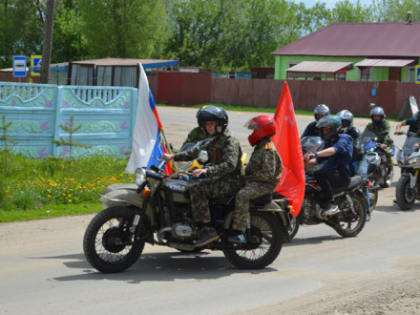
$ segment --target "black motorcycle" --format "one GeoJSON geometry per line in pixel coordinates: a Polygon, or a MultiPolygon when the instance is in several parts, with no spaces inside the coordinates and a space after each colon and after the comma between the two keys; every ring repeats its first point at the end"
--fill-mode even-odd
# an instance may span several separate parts
{"type": "Polygon", "coordinates": [[[250,209],[251,225],[246,234],[246,244],[242,245],[229,243],[227,239],[231,233],[232,214],[234,207],[234,196],[210,201],[212,225],[220,236],[219,240],[200,248],[194,245],[198,232],[192,221],[189,193],[190,182],[178,178],[182,175],[192,175],[184,169],[180,169],[170,176],[163,173],[164,165],[163,160],[158,167],[146,168],[140,168],[136,170],[136,184],[116,185],[110,187],[100,200],[105,208],[92,219],[85,232],[83,246],[85,255],[89,263],[98,270],[105,273],[121,272],[133,265],[141,254],[146,242],[155,245],[161,245],[187,252],[193,252],[205,249],[222,251],[227,259],[237,268],[252,269],[264,268],[275,260],[280,252],[283,243],[288,240],[287,228],[289,224],[287,212],[287,208],[283,208],[281,203],[273,202],[271,194],[252,201],[250,209]]]}
{"type": "MultiPolygon", "coordinates": [[[[362,189],[362,180],[360,176],[356,176],[352,177],[348,185],[337,190],[333,191],[333,203],[337,205],[340,211],[335,215],[324,217],[321,212],[321,209],[317,202],[317,196],[322,190],[313,176],[313,172],[322,167],[322,164],[314,166],[305,166],[306,177],[305,186],[305,195],[301,209],[298,216],[294,218],[290,216],[291,223],[288,231],[291,240],[294,238],[302,224],[311,225],[324,223],[333,228],[337,233],[343,237],[353,237],[359,234],[362,230],[366,221],[366,210],[365,212],[366,199],[362,189]]],[[[301,139],[303,153],[313,153],[322,150],[323,142],[320,137],[309,136],[301,139]]]]}
{"type": "MultiPolygon", "coordinates": [[[[407,133],[407,137],[403,147],[399,149],[397,156],[397,161],[398,165],[401,169],[401,176],[397,184],[396,191],[396,202],[401,210],[409,210],[413,208],[415,201],[420,199],[420,175],[419,177],[420,169],[420,138],[413,133],[407,133]]],[[[405,134],[401,132],[400,134],[405,134]]]]}

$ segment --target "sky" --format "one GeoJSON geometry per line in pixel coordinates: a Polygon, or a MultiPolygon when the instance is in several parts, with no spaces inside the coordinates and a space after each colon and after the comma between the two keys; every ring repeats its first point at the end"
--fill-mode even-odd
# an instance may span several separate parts
{"type": "MultiPolygon", "coordinates": [[[[339,0],[293,0],[296,2],[302,2],[308,7],[312,7],[317,1],[321,2],[326,3],[327,7],[332,9],[339,0]]],[[[371,4],[372,0],[360,0],[360,3],[364,6],[371,4]]],[[[356,0],[352,0],[352,2],[356,3],[357,2],[356,0]]]]}

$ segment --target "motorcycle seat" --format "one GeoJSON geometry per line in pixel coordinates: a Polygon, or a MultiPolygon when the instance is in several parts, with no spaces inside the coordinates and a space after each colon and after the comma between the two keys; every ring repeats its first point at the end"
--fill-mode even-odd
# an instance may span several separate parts
{"type": "Polygon", "coordinates": [[[357,175],[352,177],[351,176],[349,184],[345,187],[346,190],[350,190],[356,187],[361,185],[362,184],[362,180],[361,176],[357,175]]]}

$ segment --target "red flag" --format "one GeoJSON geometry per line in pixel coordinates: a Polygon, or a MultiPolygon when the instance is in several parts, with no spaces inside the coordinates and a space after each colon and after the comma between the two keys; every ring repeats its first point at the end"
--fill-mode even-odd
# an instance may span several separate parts
{"type": "Polygon", "coordinates": [[[283,164],[283,171],[280,180],[275,189],[275,191],[290,200],[292,206],[291,213],[295,217],[299,214],[304,197],[305,187],[305,178],[304,163],[299,134],[295,117],[293,104],[288,84],[286,80],[279,100],[274,117],[277,125],[276,133],[271,139],[281,157],[283,164]]]}

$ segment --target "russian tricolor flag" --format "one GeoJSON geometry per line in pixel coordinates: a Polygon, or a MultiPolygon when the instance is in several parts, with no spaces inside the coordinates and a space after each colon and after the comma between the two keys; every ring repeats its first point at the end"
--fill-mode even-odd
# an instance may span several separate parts
{"type": "MultiPolygon", "coordinates": [[[[140,73],[138,95],[138,104],[136,121],[133,136],[132,151],[125,172],[133,174],[138,167],[149,167],[153,165],[157,166],[160,164],[157,160],[161,158],[164,152],[166,154],[166,148],[164,144],[162,133],[162,125],[158,114],[153,96],[150,90],[147,78],[143,66],[139,63],[140,73]]],[[[166,173],[172,173],[168,162],[166,166],[166,173]]]]}

